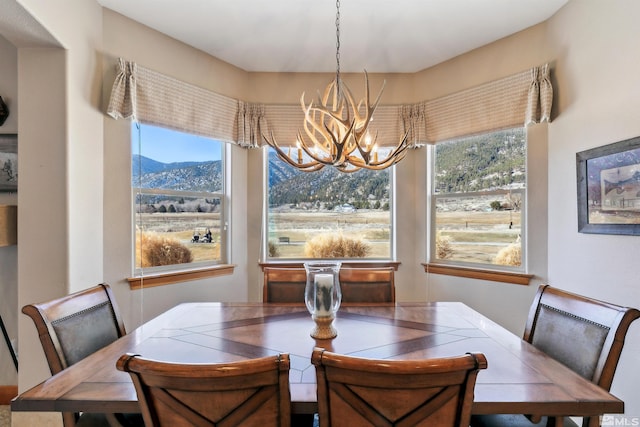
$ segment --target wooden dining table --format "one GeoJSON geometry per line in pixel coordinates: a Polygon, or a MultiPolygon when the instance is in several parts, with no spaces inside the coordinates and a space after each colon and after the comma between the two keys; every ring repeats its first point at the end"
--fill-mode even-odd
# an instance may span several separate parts
{"type": "Polygon", "coordinates": [[[339,335],[331,340],[316,340],[309,335],[314,325],[305,305],[248,303],[183,303],[149,321],[113,343],[16,397],[11,403],[12,411],[105,412],[139,413],[137,397],[129,375],[116,369],[116,361],[123,353],[136,353],[152,359],[184,363],[206,363],[236,361],[288,352],[291,359],[290,382],[293,413],[307,414],[317,412],[315,374],[310,358],[313,348],[317,346],[348,355],[384,359],[414,359],[450,356],[479,351],[486,354],[489,367],[478,374],[472,411],[476,414],[507,413],[567,416],[591,416],[624,412],[624,402],[576,374],[507,330],[462,303],[454,302],[400,303],[385,305],[353,305],[340,307],[334,323],[339,335]]]}

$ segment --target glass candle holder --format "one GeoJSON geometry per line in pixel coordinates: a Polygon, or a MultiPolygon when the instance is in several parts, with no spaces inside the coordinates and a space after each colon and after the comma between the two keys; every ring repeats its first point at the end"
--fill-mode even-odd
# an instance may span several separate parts
{"type": "Polygon", "coordinates": [[[307,308],[316,324],[315,328],[310,332],[312,337],[318,339],[329,339],[337,336],[337,332],[332,324],[336,313],[340,306],[342,297],[339,279],[339,273],[342,262],[326,261],[304,262],[306,274],[305,301],[307,308]]]}

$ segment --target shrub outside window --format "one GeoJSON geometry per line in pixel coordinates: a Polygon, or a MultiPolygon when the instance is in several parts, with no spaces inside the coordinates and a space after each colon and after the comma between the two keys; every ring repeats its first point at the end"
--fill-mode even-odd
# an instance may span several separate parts
{"type": "Polygon", "coordinates": [[[208,266],[223,263],[225,251],[224,143],[208,138],[150,125],[133,123],[132,128],[132,184],[135,272],[139,275],[143,271],[175,271],[208,266]]]}
{"type": "Polygon", "coordinates": [[[265,248],[267,260],[284,260],[314,258],[330,258],[376,260],[391,260],[394,254],[392,218],[393,212],[393,168],[376,171],[363,169],[352,173],[343,173],[330,166],[312,173],[302,172],[280,160],[273,148],[267,148],[266,173],[266,237],[265,248]]]}
{"type": "Polygon", "coordinates": [[[524,216],[526,197],[526,132],[523,127],[438,143],[432,149],[434,160],[431,203],[431,262],[509,270],[524,271],[526,223],[524,216]]]}

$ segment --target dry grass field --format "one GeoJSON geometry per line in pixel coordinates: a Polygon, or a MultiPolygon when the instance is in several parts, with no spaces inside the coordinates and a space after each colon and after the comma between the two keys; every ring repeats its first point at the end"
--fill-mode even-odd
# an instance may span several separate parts
{"type": "MultiPolygon", "coordinates": [[[[370,258],[388,258],[390,254],[389,235],[390,237],[389,212],[360,210],[355,213],[311,212],[292,211],[284,212],[271,212],[270,217],[270,241],[277,246],[278,258],[295,258],[302,257],[306,240],[320,233],[340,233],[344,235],[363,239],[371,245],[370,258]],[[288,241],[281,242],[281,238],[288,238],[288,241]]],[[[452,259],[458,261],[492,263],[499,250],[518,240],[521,231],[520,226],[521,221],[519,212],[500,211],[480,212],[470,212],[443,212],[438,214],[437,230],[450,239],[453,251],[452,259]]]]}
{"type": "Polygon", "coordinates": [[[446,212],[438,213],[438,219],[436,226],[441,235],[450,239],[453,254],[449,259],[464,262],[470,262],[493,263],[500,249],[505,248],[511,244],[519,241],[521,232],[521,219],[520,212],[501,211],[477,212],[446,212]]]}
{"type": "Polygon", "coordinates": [[[328,211],[320,211],[308,212],[297,210],[288,210],[279,212],[270,212],[269,217],[270,228],[269,241],[276,245],[279,258],[299,258],[303,256],[305,242],[318,234],[327,233],[338,233],[345,236],[363,240],[369,244],[371,248],[368,258],[390,258],[389,238],[390,234],[390,213],[386,211],[375,211],[361,210],[351,213],[339,213],[328,211]],[[282,242],[280,238],[288,238],[288,242],[282,242]]]}
{"type": "Polygon", "coordinates": [[[216,213],[205,213],[184,212],[180,213],[164,213],[140,214],[136,226],[138,229],[142,229],[146,233],[156,234],[173,239],[185,246],[191,251],[193,262],[202,261],[208,261],[220,259],[220,214],[216,213]],[[195,233],[199,233],[201,239],[208,228],[212,234],[212,243],[194,242],[192,240],[195,233]]]}
{"type": "MultiPolygon", "coordinates": [[[[307,211],[286,209],[272,211],[269,215],[270,230],[269,240],[278,250],[277,258],[303,258],[305,242],[318,234],[337,233],[367,242],[371,248],[368,258],[390,258],[390,215],[389,211],[361,210],[351,213],[339,213],[328,211],[307,211]]],[[[499,250],[518,240],[521,232],[521,217],[519,212],[501,211],[464,211],[438,212],[437,231],[450,240],[452,251],[452,260],[470,262],[492,263],[499,250]]],[[[140,223],[146,232],[156,233],[175,239],[190,250],[194,261],[220,259],[220,215],[213,213],[156,213],[154,214],[143,214],[140,223]],[[207,228],[211,230],[213,237],[213,243],[192,243],[193,232],[199,232],[202,238],[207,228]]]]}

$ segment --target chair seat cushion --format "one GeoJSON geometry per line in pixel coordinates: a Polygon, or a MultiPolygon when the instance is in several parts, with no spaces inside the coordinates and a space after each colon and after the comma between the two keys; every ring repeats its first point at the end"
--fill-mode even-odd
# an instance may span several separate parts
{"type": "MultiPolygon", "coordinates": [[[[494,415],[472,415],[470,425],[472,427],[537,427],[535,426],[543,427],[547,427],[547,417],[543,417],[539,423],[532,423],[528,418],[523,415],[503,414],[498,414],[494,415]]],[[[563,427],[578,427],[576,423],[569,418],[564,418],[563,427]]]]}

